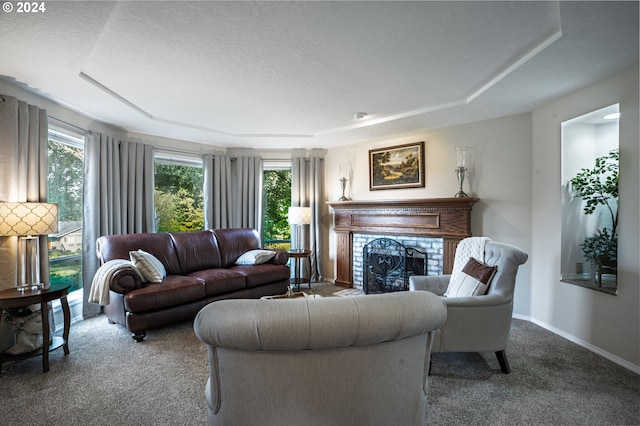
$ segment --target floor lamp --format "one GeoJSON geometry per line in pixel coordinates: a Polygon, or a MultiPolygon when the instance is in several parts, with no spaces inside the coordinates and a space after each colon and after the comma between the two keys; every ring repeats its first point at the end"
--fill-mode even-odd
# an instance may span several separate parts
{"type": "Polygon", "coordinates": [[[290,225],[296,225],[296,244],[295,251],[304,251],[304,249],[301,245],[301,240],[302,226],[311,224],[311,208],[307,207],[291,206],[288,211],[288,217],[290,225]]]}
{"type": "Polygon", "coordinates": [[[31,290],[36,290],[44,286],[40,279],[39,236],[58,232],[58,205],[51,203],[21,202],[6,202],[0,204],[0,236],[19,236],[18,254],[20,261],[19,281],[17,287],[20,291],[31,290]]]}

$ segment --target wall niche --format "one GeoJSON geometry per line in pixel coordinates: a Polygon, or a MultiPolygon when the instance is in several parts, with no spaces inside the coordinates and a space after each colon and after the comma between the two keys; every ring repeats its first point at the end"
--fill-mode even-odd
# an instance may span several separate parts
{"type": "Polygon", "coordinates": [[[619,104],[615,104],[564,122],[561,127],[562,170],[561,175],[562,206],[561,259],[561,281],[567,283],[615,295],[617,291],[617,248],[618,186],[619,104]]]}

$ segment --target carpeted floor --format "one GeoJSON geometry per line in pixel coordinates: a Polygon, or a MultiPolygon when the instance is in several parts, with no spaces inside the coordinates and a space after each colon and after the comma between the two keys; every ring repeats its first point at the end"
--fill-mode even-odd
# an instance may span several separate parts
{"type": "Polygon", "coordinates": [[[458,424],[542,425],[640,425],[640,376],[528,321],[513,320],[507,353],[512,372],[507,375],[501,372],[497,359],[493,353],[463,353],[433,354],[432,372],[429,390],[428,424],[447,425],[458,424]]]}
{"type": "Polygon", "coordinates": [[[206,407],[203,393],[208,371],[206,348],[196,339],[191,323],[184,323],[150,332],[144,342],[137,344],[123,327],[110,324],[103,315],[71,325],[70,354],[66,357],[61,348],[50,354],[50,371],[43,374],[39,357],[4,366],[0,381],[0,425],[25,425],[206,425],[206,407]]]}
{"type": "MultiPolygon", "coordinates": [[[[40,357],[5,365],[0,379],[0,425],[206,425],[206,407],[203,393],[208,371],[206,348],[196,339],[190,322],[150,331],[143,343],[135,343],[123,327],[108,324],[104,315],[74,324],[71,329],[70,354],[66,357],[60,349],[50,354],[50,372],[42,374],[40,357]]],[[[501,373],[494,354],[435,354],[429,385],[428,424],[443,425],[461,424],[628,425],[640,424],[640,376],[527,321],[514,320],[508,354],[513,373],[506,375],[501,373]]],[[[312,292],[326,296],[342,290],[331,285],[313,285],[312,292]]],[[[341,295],[355,294],[352,289],[341,295]]]]}

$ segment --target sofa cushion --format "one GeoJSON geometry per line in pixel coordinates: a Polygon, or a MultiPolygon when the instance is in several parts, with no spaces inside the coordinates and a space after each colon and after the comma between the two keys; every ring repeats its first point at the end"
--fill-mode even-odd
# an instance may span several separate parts
{"type": "Polygon", "coordinates": [[[246,280],[245,276],[237,272],[222,268],[217,268],[194,272],[188,276],[199,279],[204,282],[206,294],[208,296],[226,293],[247,288],[246,287],[246,280]]]}
{"type": "Polygon", "coordinates": [[[260,248],[260,239],[256,230],[249,228],[237,228],[235,229],[216,229],[212,231],[217,240],[221,255],[222,267],[228,268],[235,264],[236,260],[243,254],[248,251],[260,248]]]}
{"type": "Polygon", "coordinates": [[[218,268],[222,266],[220,251],[216,240],[211,231],[193,231],[191,232],[178,232],[170,234],[176,251],[176,255],[180,266],[180,273],[184,275],[197,271],[213,268],[218,268]]]}
{"type": "Polygon", "coordinates": [[[142,250],[138,250],[129,252],[131,261],[145,281],[155,283],[161,282],[166,275],[166,270],[164,266],[156,257],[149,253],[142,250]]]}
{"type": "Polygon", "coordinates": [[[276,252],[272,250],[265,250],[257,249],[246,252],[237,259],[236,264],[239,265],[256,265],[264,263],[269,261],[275,256],[276,252]]]}
{"type": "Polygon", "coordinates": [[[491,266],[485,265],[476,260],[475,258],[471,257],[460,273],[451,281],[444,295],[446,297],[463,297],[483,295],[485,294],[497,270],[497,266],[491,266]]]}
{"type": "Polygon", "coordinates": [[[165,278],[162,283],[152,283],[142,288],[128,292],[124,298],[125,310],[132,313],[137,313],[155,310],[159,310],[170,307],[182,305],[190,302],[199,300],[205,298],[205,288],[203,282],[194,277],[181,276],[177,275],[170,275],[165,278]]]}
{"type": "Polygon", "coordinates": [[[239,265],[228,268],[234,272],[240,274],[246,277],[246,285],[248,289],[266,284],[284,280],[288,281],[290,277],[290,270],[288,266],[284,265],[276,265],[268,263],[257,265],[239,265]]]}

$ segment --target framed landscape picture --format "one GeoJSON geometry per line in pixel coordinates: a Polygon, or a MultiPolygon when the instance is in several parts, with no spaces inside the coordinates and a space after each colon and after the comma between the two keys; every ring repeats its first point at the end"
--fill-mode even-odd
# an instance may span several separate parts
{"type": "Polygon", "coordinates": [[[370,184],[370,190],[396,189],[405,188],[424,187],[425,183],[424,176],[425,172],[424,159],[424,141],[413,143],[378,149],[369,150],[370,184]]]}

